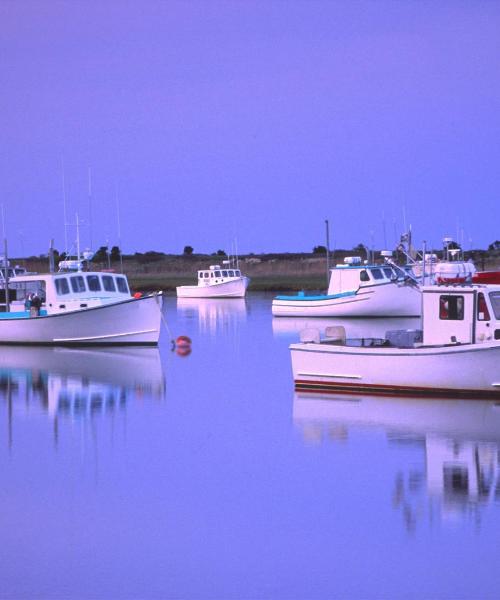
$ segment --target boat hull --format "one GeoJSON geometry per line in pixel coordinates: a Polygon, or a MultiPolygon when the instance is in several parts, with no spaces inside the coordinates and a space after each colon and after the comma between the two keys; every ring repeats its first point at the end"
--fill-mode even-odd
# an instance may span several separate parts
{"type": "Polygon", "coordinates": [[[241,277],[241,278],[209,285],[195,286],[180,286],[176,288],[178,298],[244,298],[250,280],[246,277],[241,277]]]}
{"type": "Polygon", "coordinates": [[[308,343],[290,345],[293,376],[296,390],[350,394],[367,393],[378,395],[401,395],[445,397],[500,397],[500,346],[498,342],[490,344],[458,345],[443,347],[424,347],[408,349],[385,347],[358,347],[308,343]]]}
{"type": "Polygon", "coordinates": [[[161,295],[156,294],[80,310],[30,318],[10,318],[6,316],[0,319],[0,344],[72,345],[157,345],[159,340],[161,321],[161,295]]]}
{"type": "Polygon", "coordinates": [[[276,316],[317,317],[408,317],[421,316],[421,292],[413,286],[399,285],[396,282],[378,285],[361,287],[355,294],[346,295],[315,297],[309,300],[307,296],[291,296],[289,300],[279,297],[274,299],[272,305],[272,314],[276,316]]]}

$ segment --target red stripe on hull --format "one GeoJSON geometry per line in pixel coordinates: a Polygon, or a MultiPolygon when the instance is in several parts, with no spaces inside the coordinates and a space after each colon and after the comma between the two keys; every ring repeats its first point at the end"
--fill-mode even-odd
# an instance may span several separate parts
{"type": "Polygon", "coordinates": [[[341,382],[342,383],[304,380],[295,380],[295,391],[305,391],[313,393],[339,393],[351,395],[362,394],[368,393],[372,395],[387,396],[417,396],[428,397],[483,399],[500,399],[500,389],[496,390],[470,390],[447,388],[435,388],[404,386],[397,386],[378,384],[364,384],[341,382]]]}

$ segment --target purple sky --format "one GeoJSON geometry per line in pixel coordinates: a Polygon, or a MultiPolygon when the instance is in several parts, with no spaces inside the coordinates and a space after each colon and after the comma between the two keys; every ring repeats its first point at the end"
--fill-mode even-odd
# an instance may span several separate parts
{"type": "Polygon", "coordinates": [[[446,234],[463,236],[466,247],[486,245],[500,236],[500,2],[463,2],[249,1],[133,2],[0,0],[0,190],[11,254],[43,253],[54,236],[56,248],[65,249],[60,158],[64,158],[67,187],[68,238],[75,240],[75,212],[82,218],[82,245],[89,245],[87,173],[92,168],[93,246],[118,243],[115,186],[120,200],[122,248],[127,252],[153,250],[179,253],[187,243],[201,253],[230,248],[236,236],[240,252],[307,251],[324,242],[324,218],[330,218],[332,245],[349,248],[360,242],[384,246],[384,225],[389,248],[403,227],[403,206],[418,243],[425,239],[435,247],[446,234]]]}

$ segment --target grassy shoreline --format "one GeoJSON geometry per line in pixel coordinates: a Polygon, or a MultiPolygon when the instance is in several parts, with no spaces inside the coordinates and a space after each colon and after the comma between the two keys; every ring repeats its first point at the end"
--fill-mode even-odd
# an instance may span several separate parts
{"type": "MultiPolygon", "coordinates": [[[[273,276],[258,276],[252,278],[248,289],[250,291],[266,291],[273,292],[306,290],[311,291],[326,289],[326,276],[304,276],[300,277],[292,276],[273,276]]],[[[129,280],[131,288],[135,290],[150,291],[156,290],[171,291],[175,291],[176,286],[185,285],[195,285],[197,278],[189,277],[161,275],[154,276],[134,275],[129,275],[129,280]]]]}
{"type": "MultiPolygon", "coordinates": [[[[277,292],[312,291],[326,290],[327,286],[327,269],[325,254],[301,253],[286,253],[284,254],[266,254],[242,256],[239,261],[240,270],[251,279],[249,291],[277,292]]],[[[197,281],[197,271],[215,264],[222,264],[224,257],[208,255],[167,255],[150,251],[149,253],[123,256],[122,267],[129,280],[131,287],[134,291],[143,291],[162,290],[172,293],[178,285],[195,285],[197,281]]],[[[496,270],[500,268],[500,251],[489,252],[476,250],[466,254],[466,258],[471,257],[479,270],[496,270]]],[[[46,257],[41,256],[21,260],[12,259],[12,264],[21,264],[34,272],[48,272],[48,261],[46,257]]],[[[338,250],[331,254],[330,265],[343,263],[345,256],[357,255],[355,251],[338,250]]],[[[92,262],[89,269],[100,270],[109,268],[109,264],[92,262]]],[[[121,269],[121,263],[114,261],[110,267],[118,273],[121,269]]],[[[379,260],[378,252],[374,259],[379,260]]]]}

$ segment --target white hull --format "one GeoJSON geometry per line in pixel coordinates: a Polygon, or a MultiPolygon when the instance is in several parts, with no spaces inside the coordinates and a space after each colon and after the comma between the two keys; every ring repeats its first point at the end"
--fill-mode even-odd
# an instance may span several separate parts
{"type": "Polygon", "coordinates": [[[277,316],[316,317],[406,317],[421,316],[421,292],[413,286],[399,285],[395,283],[381,284],[361,287],[355,294],[336,297],[315,297],[309,300],[306,295],[303,300],[292,297],[288,300],[280,297],[274,299],[272,305],[272,315],[277,316]]]}
{"type": "Polygon", "coordinates": [[[183,286],[176,287],[178,298],[244,298],[249,282],[249,278],[244,277],[219,283],[214,283],[209,285],[183,286]]]}
{"type": "Polygon", "coordinates": [[[390,347],[358,347],[308,343],[290,345],[293,375],[296,389],[323,392],[359,393],[412,395],[500,397],[500,347],[497,341],[491,343],[405,349],[390,347]]]}
{"type": "Polygon", "coordinates": [[[136,299],[129,299],[120,302],[105,304],[98,307],[31,318],[11,318],[7,316],[0,319],[0,344],[100,345],[136,344],[143,345],[156,345],[159,339],[161,320],[161,295],[151,295],[136,299]]]}

